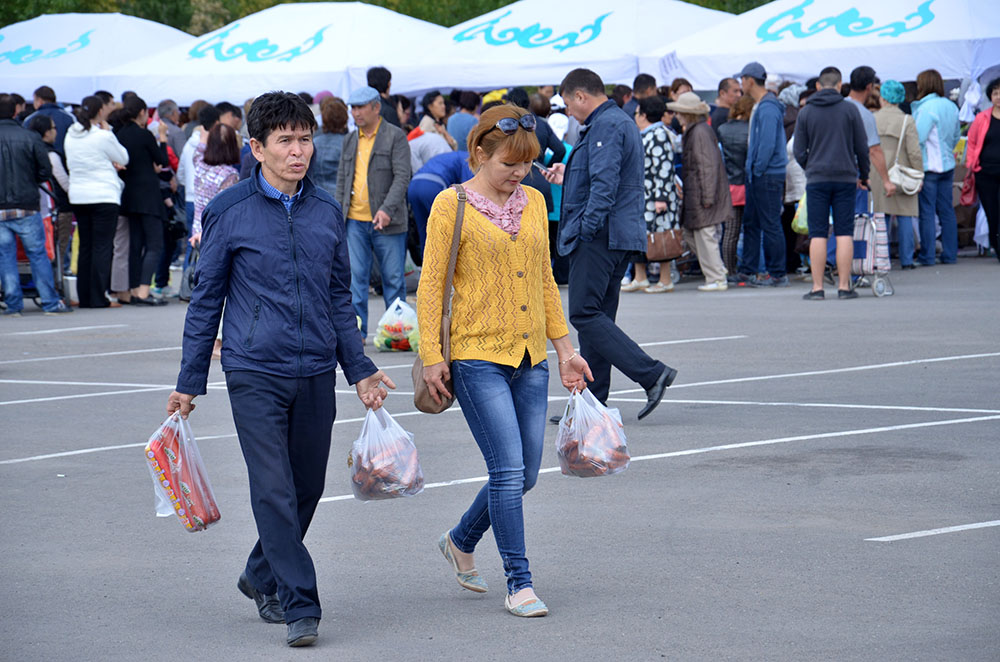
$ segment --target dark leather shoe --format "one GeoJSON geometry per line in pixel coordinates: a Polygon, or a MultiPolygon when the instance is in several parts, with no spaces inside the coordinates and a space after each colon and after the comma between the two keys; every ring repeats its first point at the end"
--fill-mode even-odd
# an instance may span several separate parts
{"type": "Polygon", "coordinates": [[[237,586],[241,593],[255,602],[261,619],[269,623],[280,624],[285,623],[284,614],[279,602],[276,594],[267,595],[260,592],[251,584],[244,573],[240,575],[237,586]]]}
{"type": "Polygon", "coordinates": [[[549,422],[556,425],[559,425],[562,419],[562,417],[558,415],[549,418],[549,422]]]}
{"type": "Polygon", "coordinates": [[[672,384],[677,374],[676,370],[667,366],[663,372],[652,387],[646,390],[647,399],[647,403],[638,414],[638,419],[641,420],[653,411],[659,403],[662,398],[666,388],[672,384]]]}
{"type": "Polygon", "coordinates": [[[292,647],[302,647],[312,645],[316,640],[318,636],[318,629],[319,619],[312,617],[306,617],[289,623],[287,627],[288,632],[287,639],[287,644],[292,647]]]}

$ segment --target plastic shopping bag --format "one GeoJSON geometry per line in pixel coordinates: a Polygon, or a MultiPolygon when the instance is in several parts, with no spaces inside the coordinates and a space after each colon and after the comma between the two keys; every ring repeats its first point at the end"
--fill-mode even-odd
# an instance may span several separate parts
{"type": "Polygon", "coordinates": [[[365,501],[413,496],[423,491],[424,480],[412,434],[403,429],[388,413],[384,407],[375,411],[369,410],[366,415],[359,438],[355,441],[348,459],[348,466],[351,470],[351,485],[356,498],[365,501]]]}
{"type": "Polygon", "coordinates": [[[601,404],[588,389],[581,392],[574,391],[569,400],[557,434],[556,447],[562,474],[581,477],[592,477],[616,474],[629,467],[630,458],[627,450],[625,434],[618,409],[610,409],[601,404]]]}
{"type": "Polygon", "coordinates": [[[375,334],[374,345],[377,351],[418,351],[419,341],[419,334],[416,311],[404,301],[397,297],[379,320],[378,327],[375,334]]]}
{"type": "Polygon", "coordinates": [[[188,422],[176,413],[170,416],[150,438],[145,448],[146,459],[153,481],[156,500],[156,514],[160,517],[177,516],[188,532],[202,531],[221,518],[195,439],[188,422]]]}
{"type": "Polygon", "coordinates": [[[797,204],[796,210],[791,225],[793,231],[798,234],[809,235],[806,200],[806,194],[804,193],[801,199],[797,204]]]}

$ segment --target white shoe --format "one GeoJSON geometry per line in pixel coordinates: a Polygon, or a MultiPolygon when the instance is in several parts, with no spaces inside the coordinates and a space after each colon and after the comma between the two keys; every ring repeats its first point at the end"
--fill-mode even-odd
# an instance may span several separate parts
{"type": "Polygon", "coordinates": [[[673,291],[674,287],[673,283],[666,284],[662,282],[662,281],[644,288],[643,292],[653,294],[671,292],[673,291]]]}
{"type": "Polygon", "coordinates": [[[728,285],[726,281],[715,281],[717,282],[709,283],[704,285],[698,286],[697,290],[705,292],[724,291],[728,290],[728,285]]]}
{"type": "Polygon", "coordinates": [[[621,291],[629,292],[641,290],[647,288],[650,284],[648,280],[638,281],[634,280],[629,283],[621,286],[621,291]]]}

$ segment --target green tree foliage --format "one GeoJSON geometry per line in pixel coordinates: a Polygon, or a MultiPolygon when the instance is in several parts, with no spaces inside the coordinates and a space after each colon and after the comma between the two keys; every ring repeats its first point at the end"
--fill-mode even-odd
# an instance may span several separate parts
{"type": "MultiPolygon", "coordinates": [[[[6,25],[46,13],[91,12],[119,12],[152,20],[198,35],[211,31],[239,18],[281,3],[281,0],[38,0],[31,2],[8,0],[0,3],[0,25],[6,25]]],[[[513,0],[365,0],[366,2],[417,18],[449,27],[509,4],[513,0]]],[[[687,0],[694,4],[733,13],[740,13],[764,4],[769,0],[687,0]]],[[[572,11],[572,4],[566,4],[567,11],[572,11]]]]}

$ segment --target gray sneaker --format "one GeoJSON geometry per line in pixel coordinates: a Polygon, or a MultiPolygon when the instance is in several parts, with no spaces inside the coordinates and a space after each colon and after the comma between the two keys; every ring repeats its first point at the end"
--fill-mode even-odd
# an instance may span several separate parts
{"type": "Polygon", "coordinates": [[[73,312],[73,309],[65,304],[64,302],[60,301],[55,309],[49,310],[44,311],[44,315],[49,316],[64,314],[73,312]]]}
{"type": "Polygon", "coordinates": [[[789,287],[790,285],[789,277],[786,275],[779,278],[770,278],[767,285],[771,287],[789,287]]]}
{"type": "Polygon", "coordinates": [[[22,312],[19,310],[12,310],[8,308],[3,309],[5,310],[0,311],[0,316],[16,318],[22,317],[22,312]]]}

